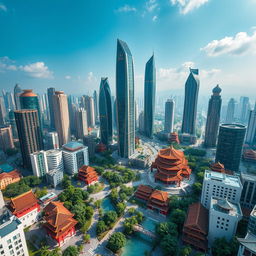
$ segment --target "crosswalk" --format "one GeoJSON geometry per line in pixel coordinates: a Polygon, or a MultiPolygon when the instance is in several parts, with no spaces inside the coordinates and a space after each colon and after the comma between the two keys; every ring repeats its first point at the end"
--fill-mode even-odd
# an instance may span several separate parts
{"type": "Polygon", "coordinates": [[[93,248],[90,248],[88,251],[90,255],[95,255],[94,251],[93,253],[93,248]]]}

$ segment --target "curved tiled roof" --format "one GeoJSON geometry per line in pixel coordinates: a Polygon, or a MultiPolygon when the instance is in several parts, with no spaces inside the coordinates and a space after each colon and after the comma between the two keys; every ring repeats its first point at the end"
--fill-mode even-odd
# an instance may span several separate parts
{"type": "Polygon", "coordinates": [[[150,198],[151,199],[153,198],[158,200],[160,201],[167,202],[168,200],[168,193],[164,191],[156,190],[154,190],[151,195],[150,198]]]}

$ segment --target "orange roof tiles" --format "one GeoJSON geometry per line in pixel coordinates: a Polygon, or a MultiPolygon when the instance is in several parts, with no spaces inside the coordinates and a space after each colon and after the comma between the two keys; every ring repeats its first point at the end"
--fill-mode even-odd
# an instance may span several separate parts
{"type": "Polygon", "coordinates": [[[137,191],[148,193],[150,193],[150,195],[153,191],[153,190],[150,186],[144,185],[139,185],[139,188],[138,186],[137,191]]]}
{"type": "Polygon", "coordinates": [[[167,202],[168,200],[168,193],[164,191],[156,190],[154,190],[151,195],[150,198],[151,199],[155,199],[163,202],[167,202]]]}
{"type": "Polygon", "coordinates": [[[20,178],[21,176],[21,175],[18,170],[14,170],[12,171],[7,173],[7,172],[0,173],[0,180],[7,178],[9,178],[9,177],[13,179],[20,178]]]}
{"type": "Polygon", "coordinates": [[[32,89],[24,89],[22,95],[21,93],[20,97],[36,97],[38,96],[34,93],[32,89]]]}

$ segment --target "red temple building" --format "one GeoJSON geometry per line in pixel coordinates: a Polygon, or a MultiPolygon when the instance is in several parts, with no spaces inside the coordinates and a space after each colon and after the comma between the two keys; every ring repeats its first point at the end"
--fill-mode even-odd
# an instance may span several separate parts
{"type": "Polygon", "coordinates": [[[50,202],[44,209],[45,216],[44,218],[45,222],[44,227],[45,228],[47,233],[50,237],[56,241],[57,241],[59,246],[63,245],[68,238],[73,236],[75,233],[75,226],[78,222],[74,219],[73,218],[74,214],[72,214],[69,210],[65,208],[62,202],[58,201],[54,202],[50,202]]]}
{"type": "Polygon", "coordinates": [[[165,149],[161,149],[158,154],[155,160],[156,161],[152,163],[151,169],[157,169],[157,171],[155,175],[155,179],[156,181],[160,181],[166,184],[175,184],[179,186],[180,186],[181,181],[185,178],[189,179],[191,172],[191,170],[188,165],[188,162],[185,157],[183,152],[175,149],[172,145],[171,147],[165,149]]]}
{"type": "Polygon", "coordinates": [[[88,185],[89,185],[93,183],[98,181],[98,175],[94,168],[89,166],[83,165],[85,166],[82,166],[79,170],[78,175],[78,179],[82,180],[83,181],[88,185]]]}
{"type": "Polygon", "coordinates": [[[19,171],[18,170],[14,170],[10,172],[6,172],[0,173],[0,189],[3,190],[10,184],[17,182],[19,182],[21,178],[21,175],[19,171]]]}
{"type": "Polygon", "coordinates": [[[155,210],[162,214],[167,215],[169,207],[169,204],[168,193],[163,191],[157,190],[152,189],[150,186],[142,185],[140,185],[135,193],[135,197],[139,199],[147,202],[147,207],[152,210],[155,210]]]}
{"type": "Polygon", "coordinates": [[[190,205],[188,210],[187,217],[184,224],[183,228],[183,232],[182,239],[185,244],[188,244],[201,251],[206,252],[208,248],[208,242],[207,238],[208,232],[208,216],[209,214],[207,209],[198,202],[190,205]]]}
{"type": "Polygon", "coordinates": [[[175,143],[180,144],[178,133],[174,132],[172,133],[170,133],[170,135],[169,139],[170,143],[175,143]]]}
{"type": "Polygon", "coordinates": [[[215,163],[214,163],[210,166],[211,170],[216,172],[230,174],[228,175],[233,175],[233,172],[229,170],[226,170],[224,166],[224,165],[219,162],[215,163]]]}
{"type": "Polygon", "coordinates": [[[25,228],[31,225],[37,221],[39,212],[40,212],[40,206],[36,197],[32,191],[32,190],[29,191],[24,193],[14,198],[11,198],[11,201],[9,205],[9,208],[13,215],[15,215],[22,223],[24,228],[25,228]]]}

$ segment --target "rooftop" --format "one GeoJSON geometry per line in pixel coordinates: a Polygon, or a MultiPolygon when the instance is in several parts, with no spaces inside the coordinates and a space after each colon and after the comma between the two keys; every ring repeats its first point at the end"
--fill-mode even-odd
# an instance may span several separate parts
{"type": "Polygon", "coordinates": [[[248,249],[253,252],[256,253],[256,235],[255,237],[252,233],[248,232],[245,238],[238,238],[238,240],[240,243],[241,244],[248,249]]]}
{"type": "Polygon", "coordinates": [[[245,126],[241,124],[221,124],[221,128],[222,127],[230,129],[246,129],[246,126],[245,126]]]}
{"type": "Polygon", "coordinates": [[[80,149],[84,147],[84,145],[80,143],[75,141],[72,141],[68,143],[64,145],[63,144],[63,149],[70,151],[75,151],[80,149]]]}
{"type": "Polygon", "coordinates": [[[37,97],[37,96],[33,91],[32,89],[24,89],[22,94],[20,94],[20,97],[37,97]]]}
{"type": "Polygon", "coordinates": [[[1,164],[0,167],[0,173],[4,172],[8,172],[6,173],[13,171],[14,169],[12,166],[7,163],[3,163],[5,164],[1,164]]]}

